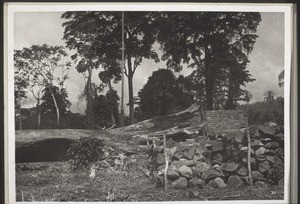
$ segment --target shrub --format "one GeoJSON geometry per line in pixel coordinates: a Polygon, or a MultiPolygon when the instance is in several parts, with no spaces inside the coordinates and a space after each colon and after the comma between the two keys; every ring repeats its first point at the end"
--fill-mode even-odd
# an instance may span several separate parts
{"type": "Polygon", "coordinates": [[[104,141],[100,139],[92,137],[83,137],[79,139],[78,138],[77,142],[73,143],[70,147],[67,152],[67,158],[71,163],[71,168],[73,169],[84,168],[88,168],[90,164],[97,161],[101,159],[101,158],[104,154],[104,149],[103,151],[104,145],[104,141]]]}

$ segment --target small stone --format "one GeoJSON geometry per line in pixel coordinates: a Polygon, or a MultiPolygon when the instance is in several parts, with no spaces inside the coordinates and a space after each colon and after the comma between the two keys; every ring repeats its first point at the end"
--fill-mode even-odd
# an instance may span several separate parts
{"type": "Polygon", "coordinates": [[[266,160],[266,155],[261,154],[257,154],[259,155],[256,155],[256,159],[261,162],[262,161],[266,160]]]}
{"type": "Polygon", "coordinates": [[[261,155],[265,153],[266,149],[264,147],[260,147],[255,151],[255,155],[261,155]]]}
{"type": "Polygon", "coordinates": [[[264,126],[260,126],[258,132],[259,130],[260,135],[265,137],[274,136],[276,132],[275,133],[276,128],[274,127],[264,126]]]}
{"type": "Polygon", "coordinates": [[[190,160],[186,162],[186,166],[190,167],[195,166],[196,166],[196,162],[194,160],[190,160]]]}
{"type": "Polygon", "coordinates": [[[183,155],[186,159],[191,160],[193,157],[196,151],[197,147],[197,145],[193,145],[193,146],[188,147],[188,149],[186,149],[183,151],[183,155]]]}
{"type": "Polygon", "coordinates": [[[215,164],[213,167],[213,169],[218,170],[216,171],[221,171],[221,166],[219,164],[215,164]]]}
{"type": "Polygon", "coordinates": [[[213,156],[213,161],[217,163],[221,163],[223,161],[223,157],[222,154],[218,153],[215,153],[213,156]]]}
{"type": "Polygon", "coordinates": [[[221,166],[221,170],[227,173],[230,173],[231,174],[237,171],[238,167],[238,165],[233,162],[229,162],[231,163],[222,163],[221,166]]]}
{"type": "MultiPolygon", "coordinates": [[[[251,157],[250,160],[250,162],[251,164],[255,164],[256,162],[255,158],[251,157]]],[[[247,158],[244,158],[242,159],[243,163],[247,164],[247,158]]]]}
{"type": "Polygon", "coordinates": [[[237,134],[235,130],[234,132],[232,131],[228,131],[227,133],[226,131],[225,138],[227,138],[228,141],[231,141],[235,136],[237,134]]]}
{"type": "MultiPolygon", "coordinates": [[[[248,147],[243,147],[239,150],[242,151],[246,153],[248,152],[248,147]]],[[[254,151],[251,147],[250,149],[250,153],[253,154],[254,154],[254,151]]]]}
{"type": "Polygon", "coordinates": [[[243,185],[243,181],[241,179],[238,175],[232,175],[234,176],[230,176],[227,183],[227,187],[230,188],[235,188],[239,187],[243,185]]]}
{"type": "Polygon", "coordinates": [[[273,164],[279,164],[279,165],[283,164],[283,162],[279,157],[275,156],[266,156],[266,160],[273,164]]]}
{"type": "Polygon", "coordinates": [[[222,151],[223,149],[223,143],[220,141],[212,141],[212,150],[210,151],[215,152],[222,151]]]}
{"type": "Polygon", "coordinates": [[[262,142],[258,140],[255,140],[251,142],[251,147],[256,149],[263,146],[263,143],[262,142]]]}
{"type": "Polygon", "coordinates": [[[249,133],[251,138],[255,138],[259,137],[258,128],[257,126],[253,126],[249,127],[249,133]]]}
{"type": "Polygon", "coordinates": [[[245,135],[246,134],[239,132],[239,134],[236,134],[235,139],[236,142],[238,143],[242,143],[243,139],[244,141],[245,135]]]}
{"type": "Polygon", "coordinates": [[[252,177],[254,181],[264,181],[265,179],[263,175],[264,174],[262,174],[258,171],[252,171],[252,177]]]}
{"type": "Polygon", "coordinates": [[[266,149],[265,154],[266,155],[271,156],[275,156],[276,155],[276,151],[274,150],[266,149]]]}
{"type": "Polygon", "coordinates": [[[158,165],[161,165],[165,163],[165,158],[164,154],[157,154],[157,156],[156,161],[158,165]]]}
{"type": "Polygon", "coordinates": [[[259,140],[264,144],[266,144],[272,141],[272,139],[270,138],[263,138],[259,140]]]}
{"type": "Polygon", "coordinates": [[[220,177],[224,177],[224,174],[218,171],[213,169],[209,169],[209,170],[203,172],[203,174],[201,178],[205,180],[214,179],[212,178],[220,177]]]}
{"type": "Polygon", "coordinates": [[[187,178],[192,178],[193,174],[191,168],[190,168],[187,166],[182,166],[178,168],[178,172],[183,176],[187,178]]]}
{"type": "Polygon", "coordinates": [[[206,182],[202,179],[195,177],[191,178],[188,182],[188,187],[193,188],[197,187],[201,189],[205,188],[206,184],[206,182]]]}
{"type": "Polygon", "coordinates": [[[199,146],[196,148],[196,150],[195,154],[200,155],[202,155],[205,150],[203,147],[199,146]]]}
{"type": "Polygon", "coordinates": [[[195,139],[186,139],[186,142],[189,143],[195,143],[195,139]]]}
{"type": "Polygon", "coordinates": [[[225,188],[226,186],[226,185],[223,179],[218,177],[216,178],[215,179],[210,181],[208,184],[209,188],[225,188]]]}
{"type": "Polygon", "coordinates": [[[167,174],[167,178],[173,181],[179,178],[180,177],[178,172],[174,171],[176,170],[168,169],[167,174]]]}
{"type": "Polygon", "coordinates": [[[255,187],[259,188],[263,188],[267,186],[265,182],[261,181],[256,181],[255,183],[255,187]]]}
{"type": "Polygon", "coordinates": [[[269,161],[264,161],[260,163],[259,164],[259,170],[262,174],[263,173],[267,172],[270,168],[270,166],[269,161]]]}
{"type": "Polygon", "coordinates": [[[248,170],[244,167],[243,167],[239,169],[237,173],[238,175],[243,176],[247,176],[248,174],[248,170]]]}
{"type": "Polygon", "coordinates": [[[269,127],[275,127],[279,126],[275,123],[271,121],[265,124],[269,127]]]}
{"type": "Polygon", "coordinates": [[[270,149],[275,149],[279,147],[279,143],[277,142],[270,142],[266,144],[265,143],[265,148],[270,149]]]}
{"type": "Polygon", "coordinates": [[[181,160],[176,160],[171,163],[171,165],[178,168],[187,164],[188,160],[184,159],[179,159],[181,160]]]}
{"type": "Polygon", "coordinates": [[[180,177],[180,178],[176,180],[171,183],[171,188],[182,190],[185,190],[187,187],[187,182],[186,178],[182,177],[180,177]]]}

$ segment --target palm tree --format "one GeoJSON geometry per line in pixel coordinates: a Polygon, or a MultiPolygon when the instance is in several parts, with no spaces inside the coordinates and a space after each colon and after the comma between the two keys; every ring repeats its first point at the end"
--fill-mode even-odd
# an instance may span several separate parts
{"type": "Polygon", "coordinates": [[[253,95],[253,94],[248,91],[245,91],[243,100],[247,102],[246,107],[246,111],[248,115],[248,104],[250,101],[251,99],[252,101],[253,95]]]}
{"type": "Polygon", "coordinates": [[[267,102],[268,106],[268,114],[270,117],[270,110],[271,104],[275,99],[274,100],[275,92],[276,91],[270,90],[266,91],[263,95],[264,95],[264,100],[267,102]]]}

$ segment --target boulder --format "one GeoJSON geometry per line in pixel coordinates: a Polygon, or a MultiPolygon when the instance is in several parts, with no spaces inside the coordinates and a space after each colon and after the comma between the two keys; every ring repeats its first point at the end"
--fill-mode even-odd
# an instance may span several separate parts
{"type": "Polygon", "coordinates": [[[270,142],[266,144],[265,143],[265,148],[270,149],[275,149],[279,147],[279,143],[277,142],[270,142]]]}
{"type": "Polygon", "coordinates": [[[227,183],[227,187],[230,188],[237,188],[243,185],[243,181],[241,179],[238,175],[234,175],[230,176],[227,183]]]}
{"type": "Polygon", "coordinates": [[[195,177],[191,178],[188,182],[188,187],[193,188],[197,187],[198,188],[202,189],[206,187],[206,182],[202,179],[195,177]]]}
{"type": "Polygon", "coordinates": [[[187,166],[182,166],[178,168],[178,172],[181,173],[179,174],[187,178],[192,178],[193,174],[192,169],[187,166]]]}
{"type": "Polygon", "coordinates": [[[222,163],[221,166],[221,170],[225,172],[223,173],[227,173],[231,174],[235,173],[238,169],[238,165],[233,162],[229,162],[231,163],[222,163]]]}
{"type": "Polygon", "coordinates": [[[226,186],[226,185],[223,179],[219,177],[215,178],[214,180],[212,180],[208,183],[208,187],[211,188],[225,188],[226,186]]]}
{"type": "Polygon", "coordinates": [[[196,176],[197,175],[199,177],[200,177],[204,174],[202,173],[208,170],[211,169],[211,166],[208,164],[204,162],[197,162],[196,166],[192,168],[194,169],[193,170],[196,176]]]}
{"type": "Polygon", "coordinates": [[[171,188],[182,190],[185,190],[187,187],[187,179],[183,177],[180,177],[180,178],[176,180],[171,183],[171,188]]]}
{"type": "Polygon", "coordinates": [[[201,178],[205,180],[214,179],[212,178],[221,177],[225,177],[223,173],[213,169],[209,169],[209,170],[203,172],[202,176],[201,178]]]}
{"type": "Polygon", "coordinates": [[[254,181],[264,181],[265,179],[263,175],[263,174],[258,171],[252,171],[252,177],[254,181]]]}
{"type": "Polygon", "coordinates": [[[194,160],[190,160],[186,162],[186,166],[190,167],[195,166],[196,166],[196,162],[194,160]]]}
{"type": "Polygon", "coordinates": [[[239,169],[237,173],[238,175],[243,176],[247,176],[248,174],[248,170],[244,167],[243,167],[239,169]]]}
{"type": "Polygon", "coordinates": [[[270,168],[270,166],[269,161],[264,161],[259,163],[259,167],[258,168],[261,173],[263,173],[267,172],[270,168]]]}

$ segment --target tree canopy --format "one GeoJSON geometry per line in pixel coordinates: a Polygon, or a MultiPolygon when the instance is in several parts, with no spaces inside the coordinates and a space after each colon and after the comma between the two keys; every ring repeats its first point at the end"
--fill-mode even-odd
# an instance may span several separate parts
{"type": "Polygon", "coordinates": [[[241,86],[248,82],[254,81],[249,77],[251,76],[246,68],[249,61],[247,56],[253,49],[255,41],[258,36],[255,33],[261,20],[260,13],[220,12],[168,12],[161,16],[159,29],[158,38],[163,50],[163,60],[167,60],[167,66],[174,69],[175,71],[179,71],[183,68],[183,64],[187,64],[190,67],[198,69],[198,73],[202,78],[205,88],[205,96],[206,106],[208,110],[214,109],[220,99],[218,93],[223,91],[227,94],[220,94],[226,97],[228,109],[233,107],[233,102],[240,99],[241,91],[241,86]]]}

